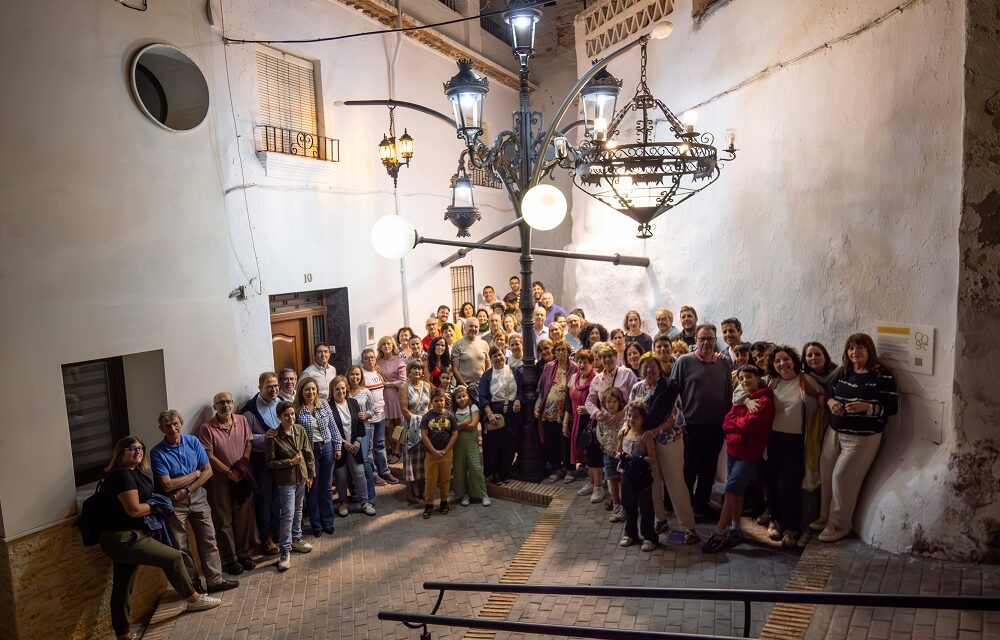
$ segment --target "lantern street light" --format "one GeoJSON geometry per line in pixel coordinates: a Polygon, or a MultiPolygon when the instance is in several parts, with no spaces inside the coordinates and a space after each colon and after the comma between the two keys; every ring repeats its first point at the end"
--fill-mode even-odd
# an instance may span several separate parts
{"type": "MultiPolygon", "coordinates": [[[[452,107],[453,118],[420,105],[393,100],[348,101],[343,104],[404,106],[449,122],[465,145],[451,183],[451,200],[444,217],[457,226],[459,238],[469,236],[469,227],[481,217],[474,201],[469,170],[482,171],[502,182],[514,210],[515,220],[477,242],[423,238],[397,216],[388,216],[373,229],[373,242],[381,255],[404,254],[419,243],[461,247],[459,252],[440,263],[444,266],[475,249],[520,252],[521,282],[531,283],[533,254],[647,267],[649,258],[617,255],[598,255],[559,250],[531,249],[531,229],[548,230],[557,227],[566,216],[566,198],[555,186],[539,182],[557,168],[572,170],[576,186],[640,222],[640,238],[651,234],[650,220],[705,187],[676,186],[682,176],[710,183],[719,176],[720,162],[709,134],[698,134],[687,116],[683,123],[649,92],[645,79],[647,41],[666,38],[673,28],[666,20],[600,59],[573,85],[544,127],[542,113],[530,109],[529,61],[533,57],[536,26],[541,16],[537,0],[510,0],[503,17],[511,31],[514,56],[518,63],[519,98],[510,129],[499,132],[491,145],[483,141],[483,109],[490,82],[474,70],[471,59],[457,60],[459,72],[444,84],[444,92],[452,107]],[[605,69],[609,63],[636,46],[642,47],[642,75],[634,99],[619,111],[617,101],[623,83],[605,69]],[[678,141],[664,143],[653,140],[653,109],[663,111],[678,141]],[[615,137],[624,116],[635,113],[637,143],[617,141],[615,137]],[[519,229],[520,247],[486,244],[492,239],[513,228],[519,229]],[[560,123],[579,96],[584,119],[560,130],[560,123]],[[579,124],[584,124],[584,133],[574,144],[565,135],[579,124]],[[632,192],[644,187],[642,194],[632,192]]],[[[535,366],[535,336],[531,320],[534,301],[527,288],[520,299],[524,353],[524,386],[533,405],[538,373],[535,366]]],[[[544,468],[535,429],[526,424],[518,457],[520,477],[539,480],[544,468]]],[[[729,159],[736,154],[731,141],[729,159]]]]}

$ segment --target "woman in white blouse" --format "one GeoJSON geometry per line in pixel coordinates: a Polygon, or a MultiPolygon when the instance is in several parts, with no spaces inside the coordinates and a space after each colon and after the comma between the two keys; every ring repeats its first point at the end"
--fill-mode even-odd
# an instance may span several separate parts
{"type": "Polygon", "coordinates": [[[520,371],[507,365],[504,353],[494,345],[489,351],[489,356],[492,367],[485,372],[479,383],[479,399],[484,418],[483,424],[485,431],[483,439],[484,457],[484,471],[488,481],[495,483],[502,483],[508,480],[514,458],[516,445],[521,427],[521,409],[525,400],[522,377],[520,371]]]}

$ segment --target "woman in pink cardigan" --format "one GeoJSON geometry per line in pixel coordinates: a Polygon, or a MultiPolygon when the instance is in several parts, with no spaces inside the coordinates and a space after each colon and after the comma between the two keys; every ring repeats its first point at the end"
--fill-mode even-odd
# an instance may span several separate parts
{"type": "Polygon", "coordinates": [[[562,429],[568,381],[572,374],[577,372],[577,365],[569,359],[570,348],[567,342],[561,340],[554,345],[554,360],[546,363],[539,378],[538,387],[538,396],[534,410],[544,459],[551,469],[550,482],[556,482],[566,477],[573,469],[570,457],[570,439],[563,435],[562,429]]]}

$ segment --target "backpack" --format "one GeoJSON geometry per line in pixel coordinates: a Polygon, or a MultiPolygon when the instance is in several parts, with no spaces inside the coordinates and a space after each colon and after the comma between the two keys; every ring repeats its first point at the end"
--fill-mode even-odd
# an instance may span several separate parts
{"type": "Polygon", "coordinates": [[[79,529],[84,547],[90,547],[99,544],[102,528],[101,490],[103,481],[101,479],[92,495],[83,501],[76,524],[79,529]]]}

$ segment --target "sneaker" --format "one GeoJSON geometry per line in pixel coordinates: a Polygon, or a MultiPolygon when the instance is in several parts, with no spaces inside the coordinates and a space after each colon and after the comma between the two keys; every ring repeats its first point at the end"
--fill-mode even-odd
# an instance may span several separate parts
{"type": "Polygon", "coordinates": [[[640,547],[641,551],[646,552],[650,552],[654,550],[658,546],[657,543],[651,540],[644,540],[640,547]]]}
{"type": "Polygon", "coordinates": [[[469,506],[470,502],[470,498],[468,495],[464,495],[461,499],[460,501],[460,505],[464,507],[469,506]]]}
{"type": "Polygon", "coordinates": [[[489,507],[492,503],[491,498],[490,500],[489,496],[485,496],[482,498],[482,502],[481,502],[484,507],[489,507]]]}
{"type": "Polygon", "coordinates": [[[347,517],[349,513],[349,509],[346,505],[342,503],[338,508],[337,515],[341,517],[347,517]]]}
{"type": "Polygon", "coordinates": [[[438,509],[439,513],[444,514],[448,514],[450,510],[450,505],[446,500],[442,500],[438,509]]]}
{"type": "Polygon", "coordinates": [[[822,542],[834,542],[842,539],[850,535],[850,529],[840,529],[831,524],[828,523],[822,531],[817,537],[822,542]]]}
{"type": "Polygon", "coordinates": [[[692,545],[701,542],[700,537],[694,529],[689,529],[684,532],[684,545],[692,545]]]}
{"type": "Polygon", "coordinates": [[[782,547],[787,548],[794,548],[797,546],[798,536],[797,532],[790,530],[786,530],[782,536],[781,543],[782,547]]]}
{"type": "Polygon", "coordinates": [[[289,551],[285,550],[281,550],[278,561],[277,566],[277,571],[282,572],[287,571],[290,567],[290,555],[289,551]]]}
{"type": "Polygon", "coordinates": [[[820,518],[809,524],[809,529],[816,532],[821,532],[826,528],[827,524],[827,520],[823,518],[820,518]]]}
{"type": "Polygon", "coordinates": [[[703,552],[708,553],[715,553],[723,550],[725,540],[728,534],[719,532],[713,532],[709,538],[705,542],[703,546],[703,552]]]}
{"type": "Polygon", "coordinates": [[[202,611],[218,607],[221,603],[221,599],[207,595],[200,595],[199,599],[194,602],[187,602],[186,607],[186,611],[193,612],[202,611]]]}
{"type": "Polygon", "coordinates": [[[768,526],[767,535],[770,540],[776,541],[780,541],[783,536],[783,532],[780,527],[776,521],[771,521],[768,526]]]}
{"type": "Polygon", "coordinates": [[[576,492],[578,496],[583,496],[591,493],[594,489],[592,485],[588,479],[580,489],[576,492]]]}
{"type": "Polygon", "coordinates": [[[768,510],[767,509],[756,518],[756,524],[763,526],[767,526],[770,522],[770,515],[768,510]]]}
{"type": "Polygon", "coordinates": [[[239,581],[222,579],[218,582],[214,583],[208,585],[207,590],[208,593],[213,593],[235,589],[239,587],[239,581]]]}
{"type": "Polygon", "coordinates": [[[565,474],[563,478],[563,482],[567,484],[572,483],[576,478],[575,479],[575,474],[572,472],[567,471],[565,474]]]}
{"type": "Polygon", "coordinates": [[[297,553],[301,553],[303,554],[311,552],[313,550],[313,546],[300,538],[298,539],[293,539],[291,546],[291,550],[297,553]]]}
{"type": "MultiPolygon", "coordinates": [[[[252,558],[248,557],[241,557],[237,559],[239,564],[245,571],[250,571],[256,569],[256,562],[252,558]]],[[[233,575],[240,575],[238,574],[230,574],[233,575]]]]}
{"type": "Polygon", "coordinates": [[[224,565],[223,569],[224,573],[231,575],[236,576],[240,575],[244,573],[244,568],[238,562],[235,562],[224,565]]]}
{"type": "Polygon", "coordinates": [[[363,512],[366,516],[376,516],[376,511],[374,507],[371,503],[367,502],[363,503],[361,508],[363,512]]]}
{"type": "Polygon", "coordinates": [[[615,505],[613,509],[609,518],[609,522],[616,523],[625,521],[625,515],[623,506],[619,504],[620,505],[615,505]]]}
{"type": "Polygon", "coordinates": [[[267,538],[263,544],[263,550],[266,555],[273,556],[279,555],[280,551],[278,546],[272,538],[267,538]]]}
{"type": "Polygon", "coordinates": [[[722,546],[723,549],[730,549],[737,546],[743,542],[743,537],[741,531],[737,529],[729,529],[725,535],[722,546]]]}
{"type": "Polygon", "coordinates": [[[628,535],[623,536],[619,542],[619,547],[625,548],[634,545],[636,541],[628,535]]]}
{"type": "Polygon", "coordinates": [[[796,546],[799,548],[805,548],[813,536],[813,532],[807,528],[799,536],[796,546]]]}
{"type": "Polygon", "coordinates": [[[399,480],[389,472],[383,474],[378,475],[387,483],[391,485],[398,484],[399,480]]]}
{"type": "Polygon", "coordinates": [[[654,522],[654,529],[657,534],[663,534],[668,530],[669,526],[668,522],[665,518],[664,520],[658,520],[654,522]]]}
{"type": "Polygon", "coordinates": [[[593,504],[595,504],[603,502],[605,498],[605,492],[604,488],[599,486],[599,487],[594,488],[593,492],[589,501],[593,504]]]}
{"type": "Polygon", "coordinates": [[[373,481],[375,486],[386,486],[388,483],[380,476],[376,474],[374,477],[373,481]]]}
{"type": "Polygon", "coordinates": [[[433,505],[427,504],[429,505],[425,505],[422,516],[423,519],[429,519],[432,515],[434,509],[433,505]]]}

